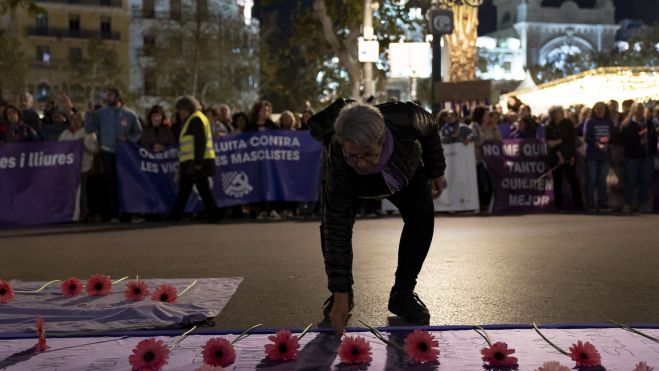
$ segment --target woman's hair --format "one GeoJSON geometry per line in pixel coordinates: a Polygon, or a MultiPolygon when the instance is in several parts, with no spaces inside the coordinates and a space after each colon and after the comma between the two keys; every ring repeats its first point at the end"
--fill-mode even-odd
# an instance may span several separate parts
{"type": "Polygon", "coordinates": [[[485,106],[480,105],[476,107],[475,107],[471,116],[471,120],[472,122],[476,122],[480,125],[482,125],[484,121],[485,117],[486,113],[487,115],[488,110],[485,106]]]}
{"type": "Polygon", "coordinates": [[[238,112],[232,115],[232,122],[234,126],[236,126],[236,129],[238,129],[236,125],[238,121],[238,120],[242,118],[244,120],[245,124],[246,125],[245,130],[249,129],[250,122],[248,117],[246,113],[242,112],[238,112]]]}
{"type": "Polygon", "coordinates": [[[581,124],[585,122],[588,117],[590,117],[591,113],[591,108],[586,106],[583,106],[579,114],[579,124],[581,124]]]}
{"type": "Polygon", "coordinates": [[[521,100],[516,96],[509,96],[507,102],[507,108],[510,110],[517,112],[519,112],[520,108],[522,104],[521,100]],[[515,101],[511,105],[510,101],[511,99],[515,101]]]}
{"type": "Polygon", "coordinates": [[[352,142],[359,146],[370,148],[383,142],[385,138],[385,126],[384,119],[379,109],[374,106],[362,103],[352,103],[345,106],[340,112],[334,126],[335,129],[336,139],[340,145],[348,141],[352,142]]]}
{"type": "Polygon", "coordinates": [[[290,110],[286,110],[281,113],[279,120],[279,124],[280,128],[284,128],[283,125],[283,120],[287,117],[290,121],[290,127],[286,128],[287,130],[294,129],[296,126],[296,120],[297,122],[295,115],[290,110]]]}
{"type": "Polygon", "coordinates": [[[549,119],[549,123],[559,123],[554,121],[559,112],[564,112],[564,111],[563,107],[559,105],[554,105],[549,108],[548,113],[549,119]]]}
{"type": "Polygon", "coordinates": [[[611,117],[611,113],[608,106],[605,102],[599,101],[593,105],[593,106],[590,112],[590,118],[597,118],[595,112],[597,107],[599,106],[603,106],[605,111],[604,116],[605,119],[610,119],[611,117]]]}
{"type": "Polygon", "coordinates": [[[643,111],[645,108],[643,104],[639,102],[634,102],[631,106],[629,113],[623,122],[623,125],[626,125],[636,118],[636,116],[639,111],[643,111]]]}
{"type": "MultiPolygon", "coordinates": [[[[257,123],[259,118],[259,114],[263,106],[269,106],[272,112],[272,105],[269,101],[265,100],[261,100],[253,105],[252,109],[250,114],[251,122],[256,123],[257,123]]],[[[267,119],[272,119],[269,117],[267,117],[267,119]]]]}
{"type": "Polygon", "coordinates": [[[437,115],[437,119],[436,119],[440,127],[441,127],[447,122],[451,112],[450,110],[443,110],[437,115]]]}
{"type": "Polygon", "coordinates": [[[164,122],[166,118],[164,110],[160,105],[154,105],[149,111],[147,117],[147,125],[152,127],[151,118],[154,114],[160,114],[164,122]]]}
{"type": "Polygon", "coordinates": [[[8,114],[9,110],[13,110],[17,112],[19,120],[19,122],[22,121],[22,113],[20,109],[14,105],[11,104],[6,106],[3,112],[3,116],[6,122],[9,123],[9,121],[8,114]]]}
{"type": "Polygon", "coordinates": [[[180,109],[188,111],[191,114],[202,109],[201,105],[195,97],[191,96],[183,96],[178,99],[174,107],[178,110],[180,109]]]}

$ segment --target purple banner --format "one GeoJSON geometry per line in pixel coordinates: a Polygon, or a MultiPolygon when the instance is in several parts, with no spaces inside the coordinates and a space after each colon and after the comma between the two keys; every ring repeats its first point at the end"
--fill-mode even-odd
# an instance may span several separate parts
{"type": "Polygon", "coordinates": [[[551,174],[547,174],[550,170],[546,162],[547,154],[545,141],[532,139],[508,139],[503,141],[486,141],[483,145],[483,158],[490,175],[494,192],[491,211],[495,213],[526,212],[540,212],[553,210],[553,187],[551,174]]]}
{"type": "MultiPolygon", "coordinates": [[[[212,191],[219,206],[223,207],[269,201],[314,202],[317,198],[320,164],[321,145],[312,138],[308,132],[266,131],[225,136],[215,144],[217,173],[211,180],[212,191]]],[[[163,152],[156,154],[130,143],[121,143],[117,148],[118,184],[122,211],[129,213],[161,214],[168,212],[176,196],[177,185],[174,179],[179,166],[177,149],[173,147],[163,152]]],[[[198,210],[203,207],[197,191],[193,189],[186,211],[198,210]]]]}
{"type": "Polygon", "coordinates": [[[20,225],[54,223],[72,221],[77,201],[76,194],[80,179],[82,147],[82,141],[65,141],[63,142],[24,143],[13,143],[0,145],[0,225],[20,225]]]}

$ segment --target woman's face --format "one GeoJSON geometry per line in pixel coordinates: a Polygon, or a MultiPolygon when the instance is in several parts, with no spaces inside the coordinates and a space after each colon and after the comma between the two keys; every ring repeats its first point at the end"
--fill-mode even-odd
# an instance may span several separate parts
{"type": "Polygon", "coordinates": [[[247,123],[246,119],[242,116],[238,116],[236,120],[236,125],[237,129],[242,130],[240,131],[245,131],[247,127],[247,123]]]}
{"type": "Polygon", "coordinates": [[[163,120],[163,116],[159,113],[153,113],[150,118],[151,125],[154,127],[158,127],[162,125],[163,120]]]}
{"type": "Polygon", "coordinates": [[[82,118],[78,115],[72,115],[69,122],[69,127],[72,132],[76,132],[82,128],[82,118]]]}
{"type": "Polygon", "coordinates": [[[637,121],[640,121],[644,119],[645,110],[644,106],[640,105],[638,105],[635,117],[637,121]]]}
{"type": "Polygon", "coordinates": [[[281,128],[285,129],[289,129],[292,128],[294,123],[292,117],[289,115],[283,115],[280,121],[281,128]]]}
{"type": "Polygon", "coordinates": [[[559,123],[565,119],[565,114],[563,110],[559,110],[554,114],[554,118],[553,122],[555,123],[559,123]]]}
{"type": "Polygon", "coordinates": [[[349,141],[343,143],[343,148],[344,156],[348,162],[356,168],[363,171],[369,171],[374,169],[377,167],[382,149],[382,145],[379,144],[371,148],[358,145],[356,143],[349,141]]]}
{"type": "Polygon", "coordinates": [[[18,111],[13,109],[9,109],[7,112],[7,118],[10,124],[18,124],[20,119],[18,111]]]}
{"type": "Polygon", "coordinates": [[[594,108],[594,113],[596,117],[600,118],[604,118],[606,114],[606,106],[603,104],[597,104],[594,108]]]}
{"type": "Polygon", "coordinates": [[[262,105],[260,110],[259,113],[259,118],[262,122],[263,121],[269,118],[271,113],[271,109],[270,105],[266,104],[262,105]]]}

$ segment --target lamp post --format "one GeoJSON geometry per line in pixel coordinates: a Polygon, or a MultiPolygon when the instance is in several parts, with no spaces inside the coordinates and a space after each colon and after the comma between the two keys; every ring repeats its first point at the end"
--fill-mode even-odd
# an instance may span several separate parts
{"type": "Polygon", "coordinates": [[[454,28],[455,22],[453,18],[453,12],[450,8],[461,6],[479,7],[485,0],[432,0],[431,6],[426,15],[429,25],[430,32],[433,36],[432,47],[432,79],[431,77],[432,106],[433,114],[435,114],[441,109],[436,101],[436,87],[438,83],[442,81],[441,74],[441,57],[442,51],[441,40],[444,35],[451,34],[454,28]]]}

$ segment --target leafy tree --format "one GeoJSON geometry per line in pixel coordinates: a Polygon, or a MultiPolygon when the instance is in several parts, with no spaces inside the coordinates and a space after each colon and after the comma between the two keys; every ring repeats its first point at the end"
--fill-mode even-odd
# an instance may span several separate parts
{"type": "MultiPolygon", "coordinates": [[[[363,0],[312,0],[304,2],[300,2],[290,17],[290,35],[280,29],[282,22],[277,19],[278,15],[261,18],[262,31],[261,64],[262,96],[273,101],[276,108],[296,108],[305,100],[309,100],[313,103],[324,102],[339,96],[360,96],[362,76],[362,65],[358,59],[358,40],[362,33],[363,11],[363,0]],[[268,48],[267,45],[277,45],[277,49],[268,48]]],[[[411,20],[409,16],[409,7],[400,6],[393,0],[374,0],[378,7],[373,13],[374,34],[380,43],[383,59],[389,42],[397,41],[409,31],[425,25],[425,21],[411,20]]],[[[382,62],[374,72],[374,79],[380,87],[385,83],[386,62],[382,62]]],[[[261,2],[272,7],[281,4],[281,0],[272,0],[261,2]]]]}
{"type": "Polygon", "coordinates": [[[15,9],[20,8],[27,9],[31,14],[35,14],[43,10],[37,5],[35,0],[0,0],[0,15],[3,15],[15,9]]]}
{"type": "Polygon", "coordinates": [[[100,92],[111,85],[125,91],[126,86],[125,82],[122,78],[124,72],[119,60],[117,52],[114,48],[101,39],[89,39],[85,54],[80,61],[72,62],[73,78],[74,84],[81,86],[89,102],[93,102],[100,92]]]}
{"type": "Polygon", "coordinates": [[[183,94],[194,95],[204,102],[214,103],[221,102],[240,107],[246,107],[257,98],[255,94],[245,93],[256,90],[255,79],[258,74],[258,51],[254,48],[249,27],[242,18],[232,12],[227,4],[223,3],[222,8],[207,12],[184,8],[179,17],[159,22],[148,32],[155,37],[155,44],[145,50],[146,57],[143,67],[151,74],[147,77],[148,83],[155,87],[155,93],[163,99],[170,100],[183,94]]]}
{"type": "Polygon", "coordinates": [[[25,83],[26,65],[25,56],[21,48],[18,47],[20,44],[19,40],[4,30],[0,30],[0,50],[12,52],[0,53],[0,97],[14,97],[21,92],[25,90],[25,83]]]}

